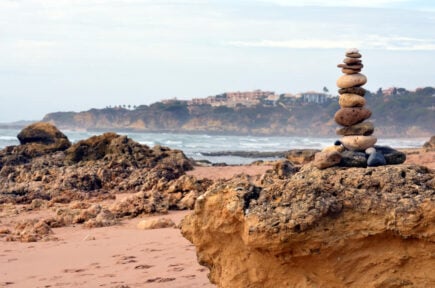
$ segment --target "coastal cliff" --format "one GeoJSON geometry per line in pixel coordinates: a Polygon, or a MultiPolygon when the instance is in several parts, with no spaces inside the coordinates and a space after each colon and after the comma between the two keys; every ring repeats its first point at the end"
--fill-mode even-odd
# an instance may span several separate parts
{"type": "Polygon", "coordinates": [[[435,287],[435,277],[433,273],[435,262],[435,172],[425,167],[413,165],[402,165],[365,168],[332,168],[321,171],[307,164],[300,169],[286,165],[277,165],[276,169],[265,174],[253,184],[248,177],[241,176],[231,180],[216,183],[197,199],[193,213],[185,218],[182,224],[182,234],[196,246],[198,262],[210,269],[209,280],[221,287],[435,287]]]}
{"type": "MultiPolygon", "coordinates": [[[[263,102],[253,106],[245,106],[240,104],[233,107],[223,106],[214,106],[207,104],[190,104],[186,101],[176,100],[168,102],[158,102],[151,105],[141,105],[131,110],[118,106],[79,112],[57,112],[48,114],[43,118],[43,122],[49,122],[55,125],[60,129],[110,131],[116,130],[150,132],[160,131],[192,133],[270,135],[327,136],[335,135],[336,124],[332,120],[324,122],[324,119],[333,119],[333,115],[339,108],[336,97],[327,98],[323,103],[308,102],[298,99],[281,97],[273,103],[263,102]]],[[[367,92],[364,97],[373,114],[372,121],[376,127],[376,134],[393,137],[425,137],[433,135],[433,123],[435,122],[433,88],[428,87],[414,92],[406,91],[401,94],[386,96],[378,95],[367,92]]]]}

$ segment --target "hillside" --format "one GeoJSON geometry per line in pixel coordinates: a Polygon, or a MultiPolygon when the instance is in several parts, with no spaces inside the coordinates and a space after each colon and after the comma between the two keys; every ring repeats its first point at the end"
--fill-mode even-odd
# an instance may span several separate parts
{"type": "MultiPolygon", "coordinates": [[[[337,125],[333,122],[333,115],[339,108],[337,98],[333,97],[327,99],[324,103],[306,102],[299,99],[290,99],[282,96],[276,102],[263,101],[256,105],[248,107],[240,104],[233,107],[223,106],[214,106],[207,104],[190,104],[186,101],[159,102],[149,105],[141,105],[132,110],[118,107],[114,108],[96,109],[80,112],[59,112],[47,114],[43,120],[54,124],[61,129],[81,129],[92,130],[157,131],[200,133],[271,135],[334,136],[337,125]]],[[[435,112],[435,88],[427,87],[414,92],[400,88],[387,95],[380,93],[367,92],[365,96],[368,106],[373,112],[371,120],[376,125],[376,134],[390,137],[427,136],[434,134],[435,112]]]]}

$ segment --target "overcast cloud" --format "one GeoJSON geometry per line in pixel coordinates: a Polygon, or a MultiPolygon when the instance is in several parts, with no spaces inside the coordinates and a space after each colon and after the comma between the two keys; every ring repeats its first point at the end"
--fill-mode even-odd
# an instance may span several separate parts
{"type": "Polygon", "coordinates": [[[148,104],[164,99],[176,97],[183,99],[213,95],[226,91],[259,89],[293,93],[310,90],[320,90],[325,86],[335,93],[335,80],[341,74],[335,65],[342,60],[345,49],[357,46],[363,54],[364,72],[368,78],[367,88],[371,90],[395,86],[413,89],[423,86],[435,86],[435,4],[431,1],[383,0],[347,1],[286,1],[282,0],[232,1],[225,0],[217,1],[174,0],[170,1],[119,0],[5,0],[0,2],[0,122],[28,119],[40,119],[47,113],[57,111],[78,111],[122,104],[133,105],[148,104]]]}

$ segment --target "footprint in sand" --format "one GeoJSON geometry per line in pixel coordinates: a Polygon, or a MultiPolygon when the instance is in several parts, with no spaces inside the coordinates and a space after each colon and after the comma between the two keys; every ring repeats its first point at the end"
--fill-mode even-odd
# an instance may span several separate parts
{"type": "Polygon", "coordinates": [[[171,267],[166,271],[171,272],[176,272],[183,271],[184,269],[184,267],[180,267],[184,265],[183,264],[172,264],[167,267],[171,267]]]}
{"type": "Polygon", "coordinates": [[[66,273],[77,273],[87,271],[84,269],[64,269],[63,272],[66,273]]]}
{"type": "Polygon", "coordinates": [[[116,264],[126,264],[138,262],[137,261],[135,256],[120,256],[116,262],[116,264]]]}
{"type": "Polygon", "coordinates": [[[136,269],[148,269],[154,266],[150,265],[147,265],[145,264],[143,265],[138,265],[133,268],[136,269]]]}
{"type": "Polygon", "coordinates": [[[184,278],[191,279],[196,278],[196,275],[192,275],[194,274],[190,275],[186,275],[182,276],[184,278]]]}
{"type": "Polygon", "coordinates": [[[157,277],[155,278],[151,278],[146,280],[146,283],[151,283],[155,282],[160,283],[168,282],[176,280],[176,278],[165,278],[157,277]]]}

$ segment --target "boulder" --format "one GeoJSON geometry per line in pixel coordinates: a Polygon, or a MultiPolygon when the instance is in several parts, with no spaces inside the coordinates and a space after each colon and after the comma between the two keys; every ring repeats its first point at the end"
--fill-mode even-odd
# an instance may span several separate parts
{"type": "Polygon", "coordinates": [[[342,108],[337,111],[334,116],[334,119],[337,124],[347,127],[360,123],[367,119],[371,117],[371,111],[365,108],[357,107],[353,107],[355,108],[342,108]]]}
{"type": "Polygon", "coordinates": [[[374,127],[373,123],[366,121],[359,123],[351,126],[339,128],[336,130],[336,134],[345,136],[356,135],[362,135],[367,136],[372,135],[374,131],[374,127]]]}
{"type": "Polygon", "coordinates": [[[363,85],[366,84],[367,80],[366,76],[364,74],[358,73],[356,74],[352,74],[350,75],[346,74],[339,77],[336,83],[339,88],[345,88],[358,87],[363,85]]]}
{"type": "Polygon", "coordinates": [[[240,176],[229,181],[215,183],[206,193],[197,199],[194,212],[184,218],[181,225],[182,233],[196,248],[198,262],[210,269],[209,278],[218,287],[358,287],[435,287],[433,268],[435,249],[435,203],[433,199],[435,188],[435,172],[421,166],[403,165],[362,168],[345,168],[337,167],[321,170],[306,165],[297,173],[286,179],[273,178],[263,186],[256,186],[240,176]]]}
{"type": "Polygon", "coordinates": [[[21,145],[31,143],[35,143],[47,145],[51,145],[55,144],[60,150],[64,150],[68,148],[71,144],[66,136],[53,125],[49,123],[45,122],[36,122],[24,128],[17,136],[18,140],[19,140],[21,145]]]}

